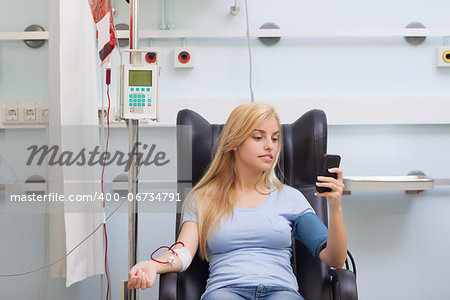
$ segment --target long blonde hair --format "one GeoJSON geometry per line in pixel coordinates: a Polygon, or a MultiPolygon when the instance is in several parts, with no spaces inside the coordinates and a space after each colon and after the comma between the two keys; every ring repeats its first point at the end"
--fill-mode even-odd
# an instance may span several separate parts
{"type": "MultiPolygon", "coordinates": [[[[249,103],[236,107],[230,115],[218,139],[215,149],[213,159],[208,168],[205,174],[201,179],[193,188],[184,204],[183,212],[194,200],[198,219],[199,241],[199,248],[201,257],[208,260],[206,245],[208,237],[217,230],[223,217],[230,218],[233,214],[233,206],[232,201],[235,197],[235,186],[237,175],[235,164],[234,148],[242,144],[246,138],[250,135],[260,121],[264,120],[270,117],[274,117],[280,127],[279,117],[272,106],[262,103],[249,103]]],[[[263,172],[259,178],[256,185],[256,190],[261,193],[267,193],[267,187],[282,188],[282,184],[276,176],[275,171],[281,150],[281,141],[270,170],[263,172]]]]}

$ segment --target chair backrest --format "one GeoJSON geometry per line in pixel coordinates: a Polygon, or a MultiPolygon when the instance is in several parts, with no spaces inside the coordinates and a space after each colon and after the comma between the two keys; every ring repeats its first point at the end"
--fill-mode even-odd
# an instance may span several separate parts
{"type": "MultiPolygon", "coordinates": [[[[325,113],[320,110],[312,110],[306,113],[293,123],[282,125],[282,136],[283,142],[279,165],[279,177],[282,182],[300,190],[310,203],[326,226],[328,222],[326,199],[314,197],[316,179],[327,144],[327,125],[325,113]]],[[[213,147],[224,125],[215,125],[210,123],[194,111],[186,109],[178,113],[177,122],[178,191],[183,199],[194,185],[201,179],[211,160],[213,147]]],[[[314,258],[303,244],[296,240],[293,243],[293,251],[292,264],[299,286],[299,292],[307,299],[327,300],[331,299],[331,288],[328,267],[318,259],[314,258]]],[[[209,275],[208,264],[200,259],[197,254],[187,271],[178,274],[177,283],[177,299],[198,300],[205,289],[207,279],[209,275]]],[[[177,217],[177,235],[180,222],[180,213],[177,217]]],[[[179,212],[182,204],[179,202],[179,212]]]]}

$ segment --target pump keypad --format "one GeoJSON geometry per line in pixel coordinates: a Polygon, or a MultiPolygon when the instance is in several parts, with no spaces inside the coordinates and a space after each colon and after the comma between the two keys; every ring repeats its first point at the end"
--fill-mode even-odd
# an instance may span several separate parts
{"type": "Polygon", "coordinates": [[[129,96],[129,107],[146,107],[144,106],[151,107],[152,105],[152,101],[151,88],[148,87],[144,88],[134,87],[130,87],[129,96]]]}

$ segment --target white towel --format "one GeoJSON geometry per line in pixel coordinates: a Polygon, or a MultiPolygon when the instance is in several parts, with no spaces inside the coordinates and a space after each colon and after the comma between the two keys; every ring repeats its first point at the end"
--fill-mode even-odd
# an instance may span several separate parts
{"type": "MultiPolygon", "coordinates": [[[[71,151],[77,154],[84,148],[87,155],[99,144],[97,110],[97,78],[96,67],[98,63],[95,34],[95,29],[87,0],[74,0],[72,1],[60,1],[60,93],[59,110],[57,105],[51,106],[50,117],[50,146],[60,142],[60,155],[64,151],[71,151]],[[58,110],[55,115],[52,109],[58,110]]],[[[88,204],[83,204],[79,202],[64,202],[63,206],[64,212],[63,225],[61,214],[50,215],[50,261],[64,256],[103,222],[104,214],[101,209],[101,201],[88,204]]],[[[50,274],[54,276],[61,276],[65,271],[67,287],[74,283],[96,274],[102,274],[104,269],[103,238],[103,226],[66,258],[66,265],[58,264],[51,268],[50,274]]],[[[101,193],[100,180],[101,170],[99,165],[91,166],[61,166],[49,167],[49,192],[63,193],[66,199],[78,195],[93,195],[101,193]]]]}

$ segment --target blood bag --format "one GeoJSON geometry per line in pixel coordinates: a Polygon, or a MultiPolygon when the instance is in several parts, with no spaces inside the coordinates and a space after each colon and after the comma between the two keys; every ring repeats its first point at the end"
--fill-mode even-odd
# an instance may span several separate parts
{"type": "Polygon", "coordinates": [[[96,25],[98,37],[98,50],[102,66],[105,62],[109,62],[109,58],[116,44],[116,38],[114,26],[113,19],[111,4],[110,0],[88,0],[90,6],[94,21],[96,25]]]}

